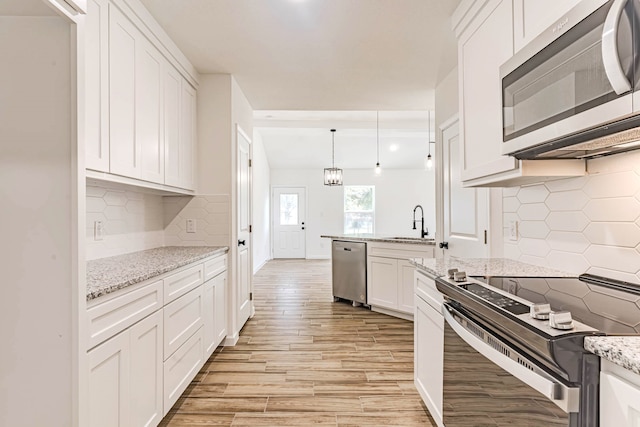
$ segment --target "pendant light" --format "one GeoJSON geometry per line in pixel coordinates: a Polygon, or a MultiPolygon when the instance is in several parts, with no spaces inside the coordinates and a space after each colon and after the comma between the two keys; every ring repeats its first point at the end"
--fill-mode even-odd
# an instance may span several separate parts
{"type": "Polygon", "coordinates": [[[430,148],[431,144],[435,144],[436,143],[431,141],[431,126],[430,109],[428,112],[428,139],[427,137],[428,143],[428,154],[425,161],[425,166],[427,170],[431,170],[433,166],[433,162],[432,157],[430,152],[430,148]]]}
{"type": "Polygon", "coordinates": [[[331,129],[332,135],[332,168],[324,168],[324,185],[331,186],[343,186],[343,174],[341,169],[335,167],[335,135],[336,129],[331,129]]]}
{"type": "Polygon", "coordinates": [[[379,158],[379,113],[377,110],[376,115],[376,128],[377,148],[377,161],[375,169],[375,173],[376,175],[380,175],[382,171],[381,168],[379,158]]]}

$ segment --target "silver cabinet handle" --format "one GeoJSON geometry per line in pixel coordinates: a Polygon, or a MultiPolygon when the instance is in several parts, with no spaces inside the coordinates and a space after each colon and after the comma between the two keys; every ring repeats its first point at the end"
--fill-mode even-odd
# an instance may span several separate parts
{"type": "Polygon", "coordinates": [[[615,0],[611,7],[606,18],[602,35],[602,52],[603,62],[606,74],[616,94],[620,95],[631,90],[631,85],[621,65],[618,53],[617,38],[620,19],[628,0],[615,0]]]}

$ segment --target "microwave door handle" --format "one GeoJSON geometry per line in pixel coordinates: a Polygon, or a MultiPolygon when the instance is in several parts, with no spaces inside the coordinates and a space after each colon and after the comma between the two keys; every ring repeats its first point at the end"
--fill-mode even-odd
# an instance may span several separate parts
{"type": "Polygon", "coordinates": [[[628,0],[615,0],[610,9],[606,18],[602,34],[602,56],[605,71],[610,83],[616,94],[620,95],[631,90],[631,85],[620,63],[617,45],[618,29],[621,16],[628,0]]]}

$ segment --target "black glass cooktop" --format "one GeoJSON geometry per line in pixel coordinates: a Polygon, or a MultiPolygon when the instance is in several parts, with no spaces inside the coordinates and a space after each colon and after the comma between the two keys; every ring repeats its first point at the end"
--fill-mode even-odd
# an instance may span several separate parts
{"type": "Polygon", "coordinates": [[[529,306],[528,306],[487,288],[483,286],[473,283],[468,283],[460,285],[460,287],[465,289],[471,293],[513,314],[518,315],[530,312],[529,306]]]}

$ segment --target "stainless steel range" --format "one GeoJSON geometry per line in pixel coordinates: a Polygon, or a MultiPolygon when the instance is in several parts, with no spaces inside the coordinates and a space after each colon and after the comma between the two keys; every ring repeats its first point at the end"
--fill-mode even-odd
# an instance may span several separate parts
{"type": "Polygon", "coordinates": [[[585,335],[640,334],[640,286],[591,275],[582,275],[577,278],[517,278],[513,277],[467,278],[464,272],[450,270],[449,276],[436,279],[436,287],[444,296],[445,335],[444,342],[443,419],[447,427],[470,426],[570,426],[575,427],[598,426],[598,403],[599,358],[583,349],[585,335]]]}

